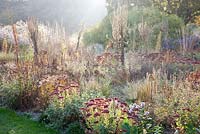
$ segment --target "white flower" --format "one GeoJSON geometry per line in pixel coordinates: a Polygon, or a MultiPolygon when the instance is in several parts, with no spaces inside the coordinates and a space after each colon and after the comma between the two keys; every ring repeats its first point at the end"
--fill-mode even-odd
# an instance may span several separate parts
{"type": "Polygon", "coordinates": [[[141,108],[144,108],[145,106],[145,102],[141,102],[140,105],[141,108]]]}
{"type": "Polygon", "coordinates": [[[130,115],[133,111],[133,109],[130,109],[129,111],[130,115]]]}
{"type": "Polygon", "coordinates": [[[131,105],[128,107],[133,109],[136,108],[137,104],[135,103],[131,105]]]}
{"type": "Polygon", "coordinates": [[[145,115],[149,115],[151,113],[147,111],[143,114],[145,115]]]}
{"type": "Polygon", "coordinates": [[[130,6],[134,6],[136,4],[132,3],[131,2],[130,6]]]}
{"type": "Polygon", "coordinates": [[[140,105],[135,105],[137,106],[134,108],[139,109],[141,108],[140,105]]]}

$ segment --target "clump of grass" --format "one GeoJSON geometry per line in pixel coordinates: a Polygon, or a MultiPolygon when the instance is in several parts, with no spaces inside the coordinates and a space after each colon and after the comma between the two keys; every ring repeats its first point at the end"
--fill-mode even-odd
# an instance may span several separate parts
{"type": "Polygon", "coordinates": [[[14,53],[8,53],[0,52],[0,62],[3,62],[1,61],[5,62],[14,61],[15,59],[15,57],[14,53]]]}

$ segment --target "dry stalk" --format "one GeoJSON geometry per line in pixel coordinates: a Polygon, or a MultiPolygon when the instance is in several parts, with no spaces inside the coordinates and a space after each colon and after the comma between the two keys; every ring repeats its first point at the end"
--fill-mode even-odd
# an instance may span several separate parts
{"type": "Polygon", "coordinates": [[[80,45],[81,38],[84,30],[84,26],[83,24],[80,31],[79,31],[77,44],[76,49],[77,52],[80,45]]]}
{"type": "Polygon", "coordinates": [[[15,44],[15,48],[16,62],[17,66],[19,66],[19,48],[17,38],[17,31],[16,26],[14,23],[12,26],[13,33],[15,44]]]}
{"type": "Polygon", "coordinates": [[[34,49],[34,60],[35,64],[38,64],[38,25],[37,21],[33,18],[30,18],[28,21],[28,28],[30,35],[30,37],[32,41],[34,49]]]}

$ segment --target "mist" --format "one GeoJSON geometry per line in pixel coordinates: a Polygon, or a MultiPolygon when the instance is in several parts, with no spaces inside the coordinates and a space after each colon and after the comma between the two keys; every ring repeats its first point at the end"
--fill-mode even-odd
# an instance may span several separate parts
{"type": "Polygon", "coordinates": [[[94,25],[99,22],[105,17],[107,13],[105,0],[58,0],[60,1],[52,0],[10,0],[8,1],[4,0],[0,0],[0,23],[5,24],[11,23],[15,23],[17,21],[22,20],[26,21],[29,17],[34,17],[38,19],[39,21],[51,23],[56,23],[54,22],[60,23],[65,26],[68,31],[73,33],[74,32],[78,31],[80,27],[83,23],[86,27],[94,25]]]}

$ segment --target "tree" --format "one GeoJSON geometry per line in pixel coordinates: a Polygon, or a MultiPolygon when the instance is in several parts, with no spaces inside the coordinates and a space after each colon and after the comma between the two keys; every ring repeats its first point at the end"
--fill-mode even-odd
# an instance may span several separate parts
{"type": "Polygon", "coordinates": [[[195,17],[196,16],[200,15],[200,0],[153,0],[154,6],[158,7],[161,11],[167,12],[169,14],[175,14],[183,19],[185,23],[186,24],[190,22],[194,21],[195,17]]]}
{"type": "Polygon", "coordinates": [[[122,5],[128,5],[130,0],[106,0],[107,6],[108,14],[120,7],[122,5]]]}
{"type": "Polygon", "coordinates": [[[147,7],[152,6],[152,0],[106,0],[107,4],[107,8],[108,12],[111,12],[115,10],[113,9],[115,9],[122,5],[126,5],[130,8],[134,6],[143,7],[147,7]]]}

